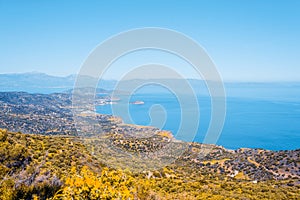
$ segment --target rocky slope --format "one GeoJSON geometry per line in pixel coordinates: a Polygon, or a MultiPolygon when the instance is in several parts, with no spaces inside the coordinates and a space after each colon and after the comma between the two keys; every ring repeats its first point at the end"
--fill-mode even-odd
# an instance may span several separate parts
{"type": "MultiPolygon", "coordinates": [[[[110,149],[116,149],[124,152],[131,156],[133,155],[142,162],[136,162],[134,167],[139,168],[146,158],[152,160],[151,155],[160,156],[165,159],[172,159],[175,161],[168,165],[139,172],[132,171],[129,176],[138,181],[142,181],[145,185],[147,195],[141,195],[137,189],[132,190],[136,199],[145,199],[149,196],[154,195],[156,199],[221,199],[226,197],[230,199],[266,199],[270,197],[280,199],[300,199],[300,149],[287,151],[271,151],[260,149],[246,149],[228,150],[220,146],[195,143],[188,143],[175,140],[171,133],[159,130],[153,127],[136,126],[122,123],[122,119],[107,115],[97,115],[98,126],[102,132],[101,137],[93,134],[83,138],[81,134],[76,131],[71,110],[70,94],[52,94],[48,95],[13,92],[11,93],[0,93],[0,127],[5,129],[0,130],[0,176],[1,182],[0,195],[1,199],[32,199],[34,194],[42,199],[51,198],[64,187],[72,187],[67,184],[66,179],[70,174],[73,166],[79,171],[86,166],[97,177],[101,175],[101,170],[108,164],[107,160],[111,159],[109,170],[116,170],[122,164],[127,165],[130,169],[134,169],[132,162],[128,162],[128,157],[122,160],[113,159],[116,152],[110,149]],[[185,151],[179,155],[171,154],[163,148],[173,143],[172,149],[186,147],[185,151]],[[152,154],[162,148],[161,155],[152,154]]],[[[87,114],[81,115],[85,120],[91,116],[87,114]]],[[[61,195],[70,195],[62,192],[61,195]]],[[[82,187],[86,187],[84,181],[82,187]]],[[[92,186],[88,185],[91,190],[92,186]]]]}

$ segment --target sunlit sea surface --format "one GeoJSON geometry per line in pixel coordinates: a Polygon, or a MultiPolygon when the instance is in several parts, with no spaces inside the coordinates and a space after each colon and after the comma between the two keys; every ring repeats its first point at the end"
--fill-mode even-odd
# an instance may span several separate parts
{"type": "MultiPolygon", "coordinates": [[[[230,149],[235,149],[243,147],[256,148],[261,148],[273,150],[284,150],[300,148],[300,108],[299,87],[295,88],[285,88],[281,90],[278,88],[254,88],[252,92],[250,87],[247,92],[239,88],[234,91],[234,88],[230,90],[227,98],[226,118],[223,129],[217,142],[217,145],[221,145],[230,149]]],[[[192,96],[186,94],[182,96],[183,101],[179,102],[177,96],[169,92],[161,92],[155,93],[155,90],[145,91],[141,90],[132,95],[129,102],[139,101],[143,101],[144,105],[139,105],[131,104],[124,100],[126,96],[119,95],[120,101],[115,105],[106,105],[97,107],[97,112],[104,114],[113,114],[118,115],[123,118],[126,123],[132,123],[140,125],[151,125],[151,118],[159,116],[166,121],[160,128],[171,131],[175,136],[180,127],[181,117],[181,112],[195,112],[196,108],[190,107],[183,111],[180,103],[188,104],[192,96]],[[131,119],[122,114],[122,109],[128,109],[131,119]]],[[[197,97],[199,105],[200,120],[198,129],[195,133],[191,133],[187,128],[185,131],[186,137],[183,135],[176,139],[187,140],[186,138],[190,138],[190,134],[195,134],[194,141],[198,142],[202,142],[209,126],[211,115],[211,99],[208,95],[199,94],[197,97]]],[[[193,119],[189,119],[187,123],[194,123],[193,119]]]]}

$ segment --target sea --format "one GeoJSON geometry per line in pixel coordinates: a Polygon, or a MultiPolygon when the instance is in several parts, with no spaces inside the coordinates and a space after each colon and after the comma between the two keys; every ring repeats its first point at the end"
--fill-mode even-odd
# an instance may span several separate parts
{"type": "MultiPolygon", "coordinates": [[[[215,144],[223,146],[228,149],[249,148],[260,148],[272,150],[287,150],[300,149],[300,82],[290,82],[250,83],[225,82],[226,104],[226,115],[222,130],[216,140],[215,144]]],[[[124,122],[140,125],[148,125],[155,126],[164,130],[171,131],[177,139],[186,141],[203,142],[208,133],[208,128],[211,122],[211,98],[203,82],[190,80],[191,85],[195,90],[198,105],[192,104],[193,95],[184,93],[182,94],[175,94],[165,88],[161,88],[157,85],[153,86],[147,85],[136,90],[129,96],[121,93],[117,97],[120,101],[114,103],[96,107],[96,112],[104,114],[112,114],[123,118],[124,122]],[[145,104],[131,104],[135,101],[143,101],[145,104]],[[197,123],[196,129],[190,128],[197,123]],[[195,114],[199,115],[199,120],[195,118],[195,114]],[[182,130],[182,134],[178,134],[179,130],[182,130]]],[[[6,88],[0,86],[0,91],[24,91],[32,93],[43,93],[62,92],[71,88],[65,87],[25,87],[23,86],[19,88],[13,87],[6,88]]],[[[113,90],[115,82],[102,85],[107,90],[113,90]]],[[[180,85],[175,81],[172,86],[180,89],[180,85]]]]}
{"type": "MultiPolygon", "coordinates": [[[[291,150],[300,148],[300,89],[299,84],[250,84],[244,83],[240,85],[230,85],[230,82],[226,87],[226,116],[222,131],[215,143],[229,149],[248,148],[259,148],[271,150],[291,150]]],[[[116,115],[122,117],[125,123],[131,123],[139,125],[153,125],[165,130],[171,131],[176,138],[181,140],[199,142],[203,142],[206,135],[211,119],[211,97],[207,94],[196,94],[196,98],[198,103],[197,108],[193,107],[181,106],[188,103],[194,96],[187,94],[174,94],[168,91],[164,92],[152,87],[151,89],[141,89],[129,96],[118,95],[119,100],[114,104],[110,104],[99,106],[96,109],[98,113],[116,115]],[[199,114],[198,126],[196,131],[192,131],[187,128],[183,130],[185,134],[180,134],[179,138],[176,136],[182,124],[182,113],[188,113],[195,114],[199,114]],[[145,104],[134,104],[135,101],[143,101],[145,104]]],[[[195,118],[184,119],[185,127],[189,127],[189,123],[195,123],[195,118]]]]}

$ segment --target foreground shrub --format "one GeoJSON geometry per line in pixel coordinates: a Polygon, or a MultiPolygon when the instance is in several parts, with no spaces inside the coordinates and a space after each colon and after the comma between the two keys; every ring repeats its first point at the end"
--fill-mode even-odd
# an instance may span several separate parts
{"type": "Polygon", "coordinates": [[[65,184],[63,188],[57,193],[53,199],[133,199],[136,193],[136,189],[134,183],[134,178],[128,173],[126,173],[120,170],[110,170],[107,168],[103,168],[100,176],[98,176],[94,173],[88,169],[88,167],[84,166],[79,173],[76,173],[76,168],[72,168],[71,173],[65,180],[65,184]]]}

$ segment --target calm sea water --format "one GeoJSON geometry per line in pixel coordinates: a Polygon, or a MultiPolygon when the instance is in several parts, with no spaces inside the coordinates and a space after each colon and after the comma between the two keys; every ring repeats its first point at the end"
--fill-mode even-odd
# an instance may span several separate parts
{"type": "MultiPolygon", "coordinates": [[[[291,98],[281,97],[283,98],[275,97],[261,98],[239,97],[227,97],[227,109],[226,118],[223,130],[217,142],[217,144],[230,149],[235,149],[243,147],[256,148],[261,148],[273,150],[294,149],[300,148],[300,101],[291,98]]],[[[117,112],[118,115],[124,118],[126,123],[132,123],[142,125],[151,125],[151,117],[166,116],[166,120],[163,126],[159,128],[172,131],[175,136],[180,126],[181,118],[181,109],[180,104],[175,96],[171,94],[138,93],[131,96],[131,101],[141,100],[146,103],[143,105],[134,105],[124,101],[124,97],[120,96],[121,100],[117,105],[107,105],[97,107],[97,112],[105,114],[116,114],[116,109],[119,110],[128,108],[131,118],[131,120],[123,116],[122,112],[117,112]],[[160,105],[157,109],[153,109],[153,105],[160,105]]],[[[198,130],[193,141],[202,142],[210,123],[211,111],[210,97],[198,96],[200,115],[200,121],[198,130]]],[[[189,108],[183,112],[195,112],[195,108],[189,108]]],[[[186,95],[184,103],[189,103],[190,96],[186,95]]],[[[190,133],[188,129],[185,130],[187,138],[190,133]]],[[[184,136],[177,139],[185,140],[184,136]]],[[[189,119],[192,124],[193,119],[189,119]]]]}
{"type": "MultiPolygon", "coordinates": [[[[300,82],[279,82],[277,83],[225,83],[227,98],[227,110],[226,119],[223,130],[216,144],[232,149],[244,147],[255,148],[261,148],[274,150],[293,149],[300,148],[300,82]]],[[[113,112],[112,105],[98,106],[97,111],[104,114],[115,114],[122,117],[125,122],[143,125],[153,125],[172,132],[178,139],[185,140],[194,134],[190,129],[188,124],[187,128],[183,130],[184,134],[180,136],[176,135],[180,126],[182,107],[178,101],[176,96],[158,86],[147,86],[140,89],[131,97],[130,101],[140,100],[145,102],[145,105],[137,105],[129,104],[125,101],[125,97],[119,96],[122,100],[113,106],[115,110],[120,110],[123,112],[113,112]],[[125,114],[128,109],[131,118],[126,118],[125,114]]],[[[208,128],[211,116],[210,114],[211,110],[210,99],[205,85],[203,81],[189,80],[190,83],[198,95],[199,108],[200,112],[200,122],[193,141],[202,142],[208,128]]],[[[36,86],[26,85],[19,84],[20,88],[14,86],[6,87],[0,87],[0,91],[20,91],[46,93],[57,92],[61,92],[71,88],[57,87],[49,88],[44,85],[36,86]]],[[[195,106],[190,106],[191,96],[185,94],[182,103],[187,105],[184,110],[185,113],[195,113],[195,106]]],[[[103,85],[105,89],[110,90],[114,88],[116,81],[109,81],[103,85]]],[[[195,119],[191,116],[186,122],[191,124],[195,123],[195,119]]],[[[179,89],[180,85],[176,81],[170,84],[179,89]]]]}

